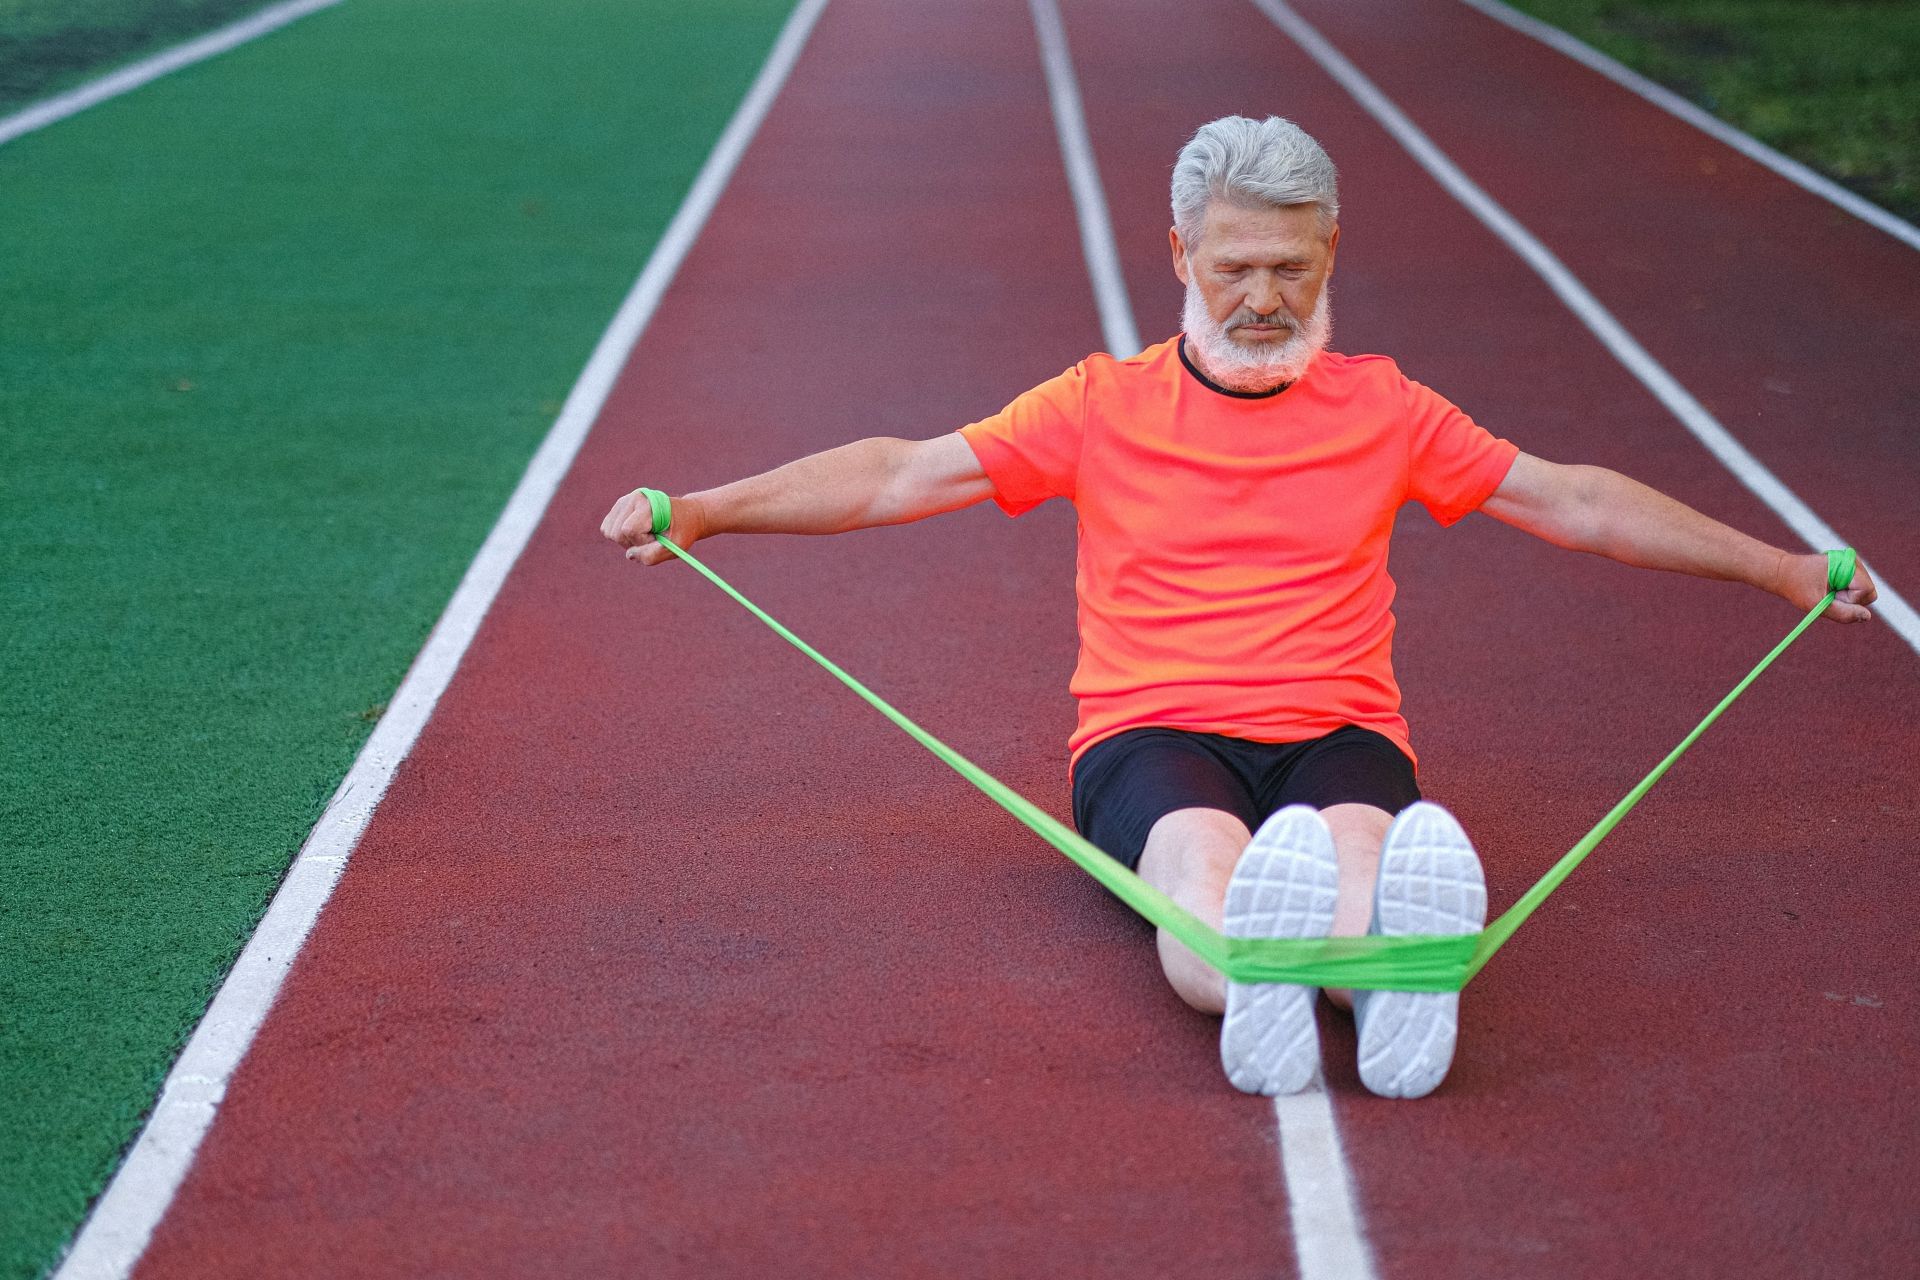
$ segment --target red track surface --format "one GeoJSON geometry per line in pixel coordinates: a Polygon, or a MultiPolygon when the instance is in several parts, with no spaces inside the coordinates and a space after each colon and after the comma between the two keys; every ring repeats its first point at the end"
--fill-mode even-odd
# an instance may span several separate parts
{"type": "MultiPolygon", "coordinates": [[[[246,1063],[140,1275],[1279,1275],[1292,1265],[1271,1110],[1219,1080],[1212,1027],[1162,989],[1142,925],[691,573],[627,567],[594,534],[609,498],[639,482],[690,489],[863,434],[927,435],[985,413],[1099,344],[1027,13],[1011,0],[932,6],[835,0],[451,689],[375,820],[246,1063]]],[[[1346,1024],[1326,1021],[1329,1079],[1383,1276],[1890,1275],[1920,1254],[1911,1083],[1920,1067],[1912,962],[1915,655],[1884,629],[1821,627],[1754,690],[1471,988],[1455,1073],[1431,1100],[1384,1103],[1358,1088],[1346,1024]]],[[[1888,424],[1915,376],[1882,355],[1912,343],[1915,258],[1602,81],[1463,9],[1423,2],[1304,10],[1569,263],[1797,491],[1912,594],[1915,447],[1888,424]],[[1780,246],[1818,235],[1823,278],[1783,286],[1780,246]]],[[[1166,168],[1194,123],[1231,110],[1293,115],[1325,141],[1344,172],[1337,346],[1385,352],[1536,454],[1614,465],[1776,542],[1790,539],[1525,271],[1251,6],[1073,3],[1065,14],[1144,337],[1164,336],[1178,312],[1164,247],[1166,168]]],[[[1570,557],[1482,519],[1443,533],[1413,512],[1396,540],[1401,675],[1430,793],[1458,810],[1483,845],[1497,902],[1509,900],[1647,768],[1794,619],[1757,594],[1570,557]]],[[[1014,524],[987,510],[839,539],[717,542],[702,550],[750,595],[1007,781],[1061,810],[1072,640],[1070,511],[1049,509],[1014,524]]]]}

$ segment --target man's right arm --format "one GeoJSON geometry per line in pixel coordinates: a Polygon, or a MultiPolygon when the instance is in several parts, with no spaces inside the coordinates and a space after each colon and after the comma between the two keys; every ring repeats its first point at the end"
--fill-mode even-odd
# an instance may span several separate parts
{"type": "MultiPolygon", "coordinates": [[[[993,496],[994,487],[965,439],[955,431],[925,442],[873,437],[806,457],[762,474],[714,489],[675,497],[669,537],[681,548],[720,532],[828,534],[881,525],[904,523],[969,505],[993,496]]],[[[673,557],[652,535],[649,504],[635,491],[618,500],[601,525],[604,536],[627,549],[627,558],[652,566],[673,557]]]]}

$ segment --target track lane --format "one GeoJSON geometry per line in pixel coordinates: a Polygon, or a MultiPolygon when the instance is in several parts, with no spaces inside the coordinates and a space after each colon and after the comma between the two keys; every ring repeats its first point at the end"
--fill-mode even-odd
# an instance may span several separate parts
{"type": "MultiPolygon", "coordinates": [[[[1323,1021],[1331,1085],[1382,1276],[1885,1273],[1920,1245],[1901,1168],[1920,1148],[1899,1084],[1920,1066],[1920,1031],[1909,1003],[1904,903],[1913,896],[1916,751],[1911,729],[1884,710],[1911,681],[1912,653],[1882,629],[1819,627],[1693,751],[1481,978],[1465,1000],[1462,1056],[1443,1091],[1420,1104],[1383,1103],[1359,1090],[1345,1019],[1323,1021]]],[[[1289,114],[1322,138],[1343,171],[1343,242],[1335,286],[1337,348],[1381,351],[1535,453],[1617,467],[1776,543],[1790,536],[1771,513],[1708,457],[1497,240],[1449,198],[1252,5],[1189,6],[1171,42],[1157,6],[1120,0],[1070,0],[1065,15],[1144,339],[1172,330],[1180,294],[1166,263],[1165,163],[1197,122],[1231,111],[1289,114]]],[[[1428,791],[1461,812],[1486,854],[1496,904],[1509,901],[1637,779],[1794,620],[1785,606],[1739,588],[1643,573],[1563,553],[1480,518],[1443,533],[1412,511],[1396,532],[1397,661],[1428,791]]],[[[1392,6],[1365,7],[1389,28],[1392,6]]]]}
{"type": "MultiPolygon", "coordinates": [[[[834,3],[426,730],[390,790],[245,1063],[140,1275],[562,1274],[1274,1274],[1289,1256],[1270,1110],[1220,1085],[1212,1021],[1185,1011],[1160,981],[1144,926],[690,573],[627,567],[594,534],[609,497],[637,482],[692,488],[866,433],[925,435],[981,415],[1098,345],[1096,327],[1025,7],[1009,1],[937,7],[834,3]]],[[[832,540],[742,540],[701,550],[771,611],[1011,783],[1061,810],[1072,654],[1072,514],[1060,508],[1013,523],[988,510],[832,540]]]]}

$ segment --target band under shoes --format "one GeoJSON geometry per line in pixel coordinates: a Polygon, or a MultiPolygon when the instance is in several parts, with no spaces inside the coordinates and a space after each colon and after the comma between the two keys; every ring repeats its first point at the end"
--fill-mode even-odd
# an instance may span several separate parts
{"type": "MultiPolygon", "coordinates": [[[[1472,844],[1451,813],[1424,800],[1406,809],[1392,822],[1383,845],[1370,933],[1391,936],[1473,933],[1483,927],[1487,910],[1484,877],[1472,844]]],[[[1317,810],[1302,805],[1285,807],[1263,824],[1241,856],[1230,881],[1225,902],[1224,933],[1234,937],[1306,938],[1327,936],[1331,929],[1338,882],[1338,863],[1330,830],[1317,810]]],[[[1221,1033],[1221,1060],[1229,1080],[1242,1091],[1270,1096],[1297,1092],[1312,1082],[1320,1067],[1314,988],[1287,984],[1229,982],[1221,1033]]],[[[1459,992],[1358,991],[1354,993],[1360,1077],[1369,1091],[1385,1097],[1416,1098],[1434,1091],[1450,1069],[1457,1041],[1459,992]]]]}

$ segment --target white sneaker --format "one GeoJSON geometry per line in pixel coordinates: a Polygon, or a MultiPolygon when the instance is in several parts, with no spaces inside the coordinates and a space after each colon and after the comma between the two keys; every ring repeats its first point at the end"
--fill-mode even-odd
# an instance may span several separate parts
{"type": "MultiPolygon", "coordinates": [[[[1370,933],[1386,936],[1472,933],[1482,928],[1487,913],[1484,875],[1471,843],[1451,813],[1423,800],[1397,815],[1384,841],[1370,933]]],[[[1354,998],[1360,1078],[1371,1092],[1386,1097],[1417,1098],[1432,1092],[1447,1074],[1456,1048],[1459,992],[1355,991],[1354,998]]]]}
{"type": "MultiPolygon", "coordinates": [[[[1302,804],[1283,808],[1264,823],[1243,852],[1232,875],[1225,900],[1224,931],[1230,937],[1324,938],[1332,927],[1339,869],[1331,833],[1318,811],[1302,804]]],[[[1313,1079],[1321,1064],[1314,1010],[1316,988],[1283,984],[1245,984],[1229,981],[1220,1041],[1222,1066],[1233,1085],[1242,1091],[1272,1096],[1298,1092],[1313,1079]]]]}

